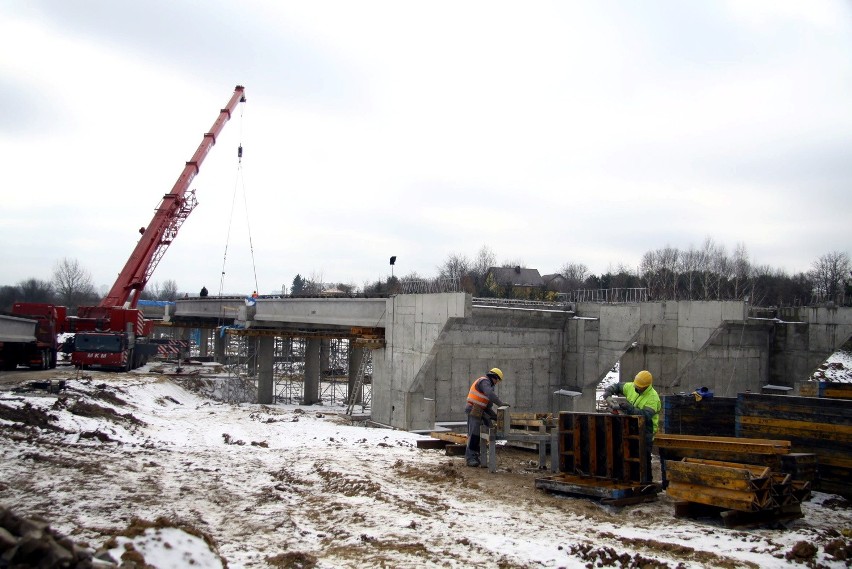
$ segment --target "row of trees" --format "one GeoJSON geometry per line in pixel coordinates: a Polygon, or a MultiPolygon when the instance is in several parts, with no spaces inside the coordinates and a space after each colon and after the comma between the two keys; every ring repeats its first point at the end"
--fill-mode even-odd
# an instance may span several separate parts
{"type": "MultiPolygon", "coordinates": [[[[504,261],[498,265],[494,253],[484,245],[473,260],[459,254],[451,254],[437,269],[436,281],[452,281],[474,296],[524,298],[550,301],[562,294],[571,295],[581,290],[644,288],[650,300],[746,300],[758,306],[803,305],[830,302],[852,306],[852,264],[848,253],[835,251],[824,254],[812,263],[811,270],[790,275],[783,270],[753,263],[744,244],[738,244],[731,254],[711,238],[707,238],[700,248],[690,247],[684,250],[669,246],[646,252],[635,270],[622,265],[599,275],[592,274],[584,263],[566,262],[558,272],[559,277],[538,288],[501,286],[488,277],[491,267],[525,267],[523,261],[516,259],[504,261]]],[[[56,264],[50,282],[32,278],[13,286],[0,286],[0,310],[8,311],[15,301],[63,304],[73,310],[78,306],[98,304],[102,295],[95,290],[90,273],[75,260],[65,258],[56,264]]],[[[431,280],[414,272],[400,278],[392,277],[364,284],[360,291],[355,284],[338,283],[331,285],[324,283],[321,275],[295,276],[290,295],[316,296],[329,293],[379,295],[403,291],[406,284],[431,280]]],[[[172,301],[182,295],[173,279],[162,283],[150,282],[141,298],[172,301]]]]}
{"type": "MultiPolygon", "coordinates": [[[[103,295],[96,290],[90,272],[80,265],[76,259],[63,258],[54,268],[50,281],[33,278],[24,280],[15,285],[0,285],[0,310],[8,312],[15,302],[30,302],[55,304],[69,307],[73,311],[79,306],[97,305],[103,295]]],[[[162,283],[153,282],[148,285],[142,295],[142,299],[174,301],[179,295],[176,280],[167,280],[162,283]]]]}
{"type": "MultiPolygon", "coordinates": [[[[493,267],[525,267],[521,260],[510,260],[497,264],[495,256],[488,247],[483,247],[472,260],[463,255],[451,254],[438,269],[438,279],[457,279],[464,290],[480,297],[507,297],[546,300],[557,298],[561,292],[571,298],[576,291],[587,290],[644,288],[649,300],[746,300],[758,306],[804,305],[831,302],[842,305],[852,305],[852,266],[848,253],[835,251],[824,254],[814,261],[809,271],[790,274],[781,269],[753,263],[744,244],[738,244],[730,254],[711,238],[707,238],[700,248],[693,247],[683,250],[670,246],[646,252],[635,269],[622,265],[598,275],[592,273],[584,263],[566,262],[557,273],[561,278],[549,280],[541,289],[502,287],[490,280],[488,270],[493,267]]],[[[365,292],[392,292],[402,284],[423,278],[414,273],[398,279],[388,279],[365,286],[365,292]]]]}

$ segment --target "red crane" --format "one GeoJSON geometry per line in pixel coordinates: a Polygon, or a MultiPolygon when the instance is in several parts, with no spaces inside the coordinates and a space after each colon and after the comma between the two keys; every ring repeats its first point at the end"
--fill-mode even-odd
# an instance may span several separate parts
{"type": "Polygon", "coordinates": [[[139,230],[142,236],[111,289],[98,306],[78,307],[78,318],[69,318],[69,328],[76,332],[72,364],[82,367],[94,366],[133,369],[144,364],[148,357],[156,352],[154,345],[146,342],[144,338],[150,332],[151,324],[136,307],[142,292],[157,265],[176,236],[182,224],[197,204],[194,191],[186,192],[209,151],[239,103],[245,101],[244,87],[238,85],[228,103],[220,112],[209,132],[205,133],[201,143],[169,193],[164,195],[149,225],[139,230]]]}
{"type": "Polygon", "coordinates": [[[225,125],[240,102],[245,102],[244,87],[238,85],[225,108],[221,109],[220,113],[210,130],[204,136],[202,141],[169,193],[165,194],[148,227],[140,229],[142,236],[111,289],[99,304],[100,308],[115,307],[136,308],[140,295],[165,252],[176,236],[181,226],[197,204],[194,191],[187,193],[190,184],[199,171],[202,163],[225,125]]]}

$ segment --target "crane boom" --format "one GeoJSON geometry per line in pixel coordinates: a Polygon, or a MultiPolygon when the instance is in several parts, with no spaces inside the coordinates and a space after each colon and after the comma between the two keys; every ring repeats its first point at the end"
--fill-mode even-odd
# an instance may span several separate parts
{"type": "Polygon", "coordinates": [[[111,289],[99,304],[98,308],[123,307],[126,303],[128,308],[135,308],[142,292],[154,270],[185,220],[197,204],[194,191],[186,193],[206,156],[239,103],[245,101],[244,87],[238,85],[225,108],[221,109],[220,113],[209,132],[205,133],[201,143],[186,165],[170,192],[164,195],[148,227],[140,229],[142,236],[111,289]]]}

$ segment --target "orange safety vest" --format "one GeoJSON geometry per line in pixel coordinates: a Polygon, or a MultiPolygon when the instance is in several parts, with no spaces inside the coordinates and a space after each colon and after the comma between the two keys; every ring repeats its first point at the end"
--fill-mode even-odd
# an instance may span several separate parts
{"type": "Polygon", "coordinates": [[[484,409],[489,405],[490,401],[487,396],[478,390],[477,387],[480,381],[488,379],[486,376],[482,376],[474,381],[470,388],[466,401],[472,405],[480,407],[484,409]]]}

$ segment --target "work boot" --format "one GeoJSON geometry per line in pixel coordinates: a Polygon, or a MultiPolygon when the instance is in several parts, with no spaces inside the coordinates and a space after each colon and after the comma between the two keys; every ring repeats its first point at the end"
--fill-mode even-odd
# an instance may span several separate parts
{"type": "Polygon", "coordinates": [[[466,464],[467,464],[468,467],[478,467],[480,466],[480,462],[476,460],[467,460],[466,464]]]}

